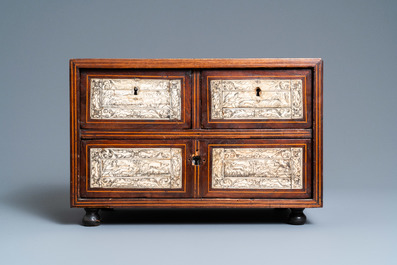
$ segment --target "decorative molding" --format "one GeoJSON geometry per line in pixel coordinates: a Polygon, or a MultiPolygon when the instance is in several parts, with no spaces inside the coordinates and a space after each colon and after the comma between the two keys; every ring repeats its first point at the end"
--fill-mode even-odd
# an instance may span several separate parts
{"type": "Polygon", "coordinates": [[[303,148],[212,148],[212,188],[217,189],[302,189],[302,183],[303,171],[302,173],[303,162],[302,158],[303,154],[303,148]]]}
{"type": "Polygon", "coordinates": [[[182,148],[90,148],[90,188],[109,188],[132,189],[180,189],[182,186],[182,148]]]}
{"type": "Polygon", "coordinates": [[[253,79],[249,80],[210,80],[211,98],[211,119],[299,119],[303,118],[302,80],[298,79],[285,79],[281,80],[265,79],[253,79]],[[259,92],[256,91],[259,87],[259,92]]]}
{"type": "Polygon", "coordinates": [[[91,119],[120,119],[143,120],[181,120],[181,79],[141,79],[137,78],[131,79],[99,79],[91,78],[90,109],[90,115],[91,119]]]}

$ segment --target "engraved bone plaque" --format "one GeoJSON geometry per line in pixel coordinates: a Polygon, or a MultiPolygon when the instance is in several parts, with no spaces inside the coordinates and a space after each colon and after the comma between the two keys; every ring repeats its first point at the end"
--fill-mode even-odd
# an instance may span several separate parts
{"type": "Polygon", "coordinates": [[[303,162],[302,158],[303,152],[303,148],[212,148],[212,188],[217,189],[302,189],[302,172],[303,162]]]}
{"type": "Polygon", "coordinates": [[[97,79],[93,78],[91,81],[90,104],[90,115],[91,119],[117,119],[144,120],[181,120],[181,80],[177,79],[141,79],[137,78],[133,79],[97,79]]]}
{"type": "Polygon", "coordinates": [[[154,189],[178,189],[182,187],[182,148],[90,148],[90,188],[97,188],[154,189]]]}
{"type": "Polygon", "coordinates": [[[210,80],[211,96],[211,118],[216,119],[299,119],[303,118],[302,81],[297,79],[285,79],[281,80],[265,79],[254,79],[250,80],[210,80]]]}

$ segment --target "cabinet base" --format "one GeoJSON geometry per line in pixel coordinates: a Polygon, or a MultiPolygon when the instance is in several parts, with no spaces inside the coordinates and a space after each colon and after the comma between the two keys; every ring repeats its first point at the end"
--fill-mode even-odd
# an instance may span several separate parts
{"type": "MultiPolygon", "coordinates": [[[[286,219],[288,224],[295,225],[301,225],[305,224],[306,220],[306,216],[303,212],[305,208],[291,208],[289,214],[288,219],[286,218],[288,213],[284,211],[288,211],[288,208],[276,208],[274,209],[278,215],[282,213],[284,221],[285,221],[286,219]]],[[[111,212],[115,210],[112,208],[85,208],[86,213],[83,218],[82,223],[85,226],[99,226],[101,223],[101,218],[99,214],[99,211],[107,211],[111,212]]]]}

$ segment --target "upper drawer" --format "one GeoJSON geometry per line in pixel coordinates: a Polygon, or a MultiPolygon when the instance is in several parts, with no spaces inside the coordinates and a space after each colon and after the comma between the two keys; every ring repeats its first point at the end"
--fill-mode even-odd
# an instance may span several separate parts
{"type": "Polygon", "coordinates": [[[190,113],[190,72],[186,71],[153,71],[149,70],[143,71],[130,70],[106,71],[92,71],[83,72],[81,76],[81,124],[82,128],[151,128],[155,129],[164,128],[190,128],[190,113]]]}
{"type": "Polygon", "coordinates": [[[202,126],[205,128],[310,128],[312,123],[311,110],[312,103],[311,96],[311,70],[304,69],[302,70],[237,70],[203,71],[202,80],[202,126]]]}

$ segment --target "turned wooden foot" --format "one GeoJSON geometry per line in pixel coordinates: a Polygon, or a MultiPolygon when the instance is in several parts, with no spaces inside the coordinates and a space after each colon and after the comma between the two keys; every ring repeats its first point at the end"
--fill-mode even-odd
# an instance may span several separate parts
{"type": "Polygon", "coordinates": [[[100,225],[100,220],[99,209],[95,208],[85,208],[86,213],[83,218],[82,222],[84,226],[96,226],[100,225]]]}
{"type": "Polygon", "coordinates": [[[288,223],[294,225],[301,225],[305,224],[306,220],[306,217],[304,213],[303,214],[304,208],[291,208],[291,212],[289,216],[288,223]]]}

